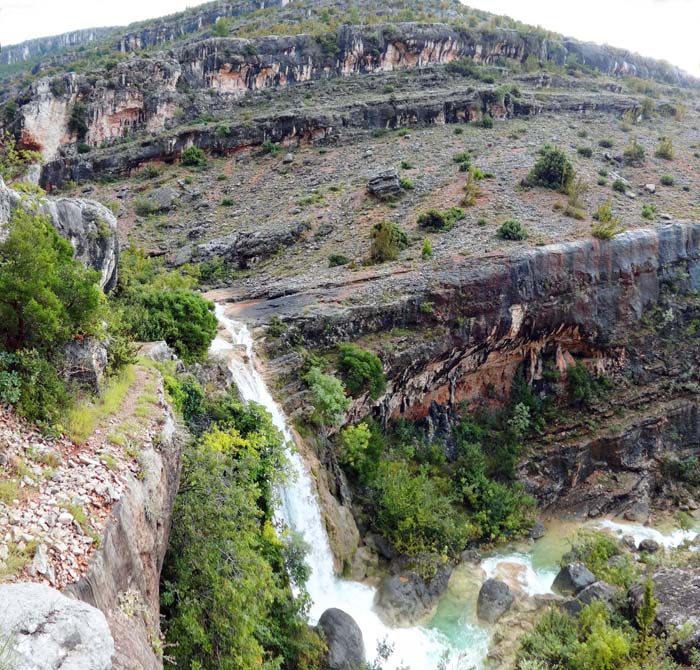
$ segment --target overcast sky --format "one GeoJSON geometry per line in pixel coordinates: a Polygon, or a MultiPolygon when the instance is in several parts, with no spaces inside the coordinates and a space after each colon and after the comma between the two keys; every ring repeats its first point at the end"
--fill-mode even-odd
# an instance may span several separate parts
{"type": "MultiPolygon", "coordinates": [[[[524,22],[537,25],[578,38],[624,47],[642,54],[668,60],[700,76],[700,43],[697,38],[700,27],[700,0],[468,0],[465,4],[497,13],[505,13],[524,22]]],[[[199,3],[195,0],[121,0],[114,2],[99,0],[0,0],[0,44],[11,44],[35,37],[57,34],[80,28],[125,24],[174,12],[199,3]]]]}

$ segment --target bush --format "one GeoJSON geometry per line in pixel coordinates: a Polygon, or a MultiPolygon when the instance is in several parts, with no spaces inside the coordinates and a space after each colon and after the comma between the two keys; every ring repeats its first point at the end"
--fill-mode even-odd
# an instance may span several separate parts
{"type": "Polygon", "coordinates": [[[675,153],[672,140],[667,137],[662,137],[659,142],[659,144],[655,152],[655,156],[669,161],[674,159],[675,153]]]}
{"type": "Polygon", "coordinates": [[[673,176],[669,175],[662,175],[660,179],[660,183],[665,186],[672,186],[675,184],[675,180],[673,176]]]}
{"type": "Polygon", "coordinates": [[[229,197],[224,197],[221,202],[221,205],[227,207],[231,207],[235,205],[235,202],[233,198],[229,197]]]}
{"type": "Polygon", "coordinates": [[[374,512],[372,519],[376,531],[388,539],[398,552],[413,555],[428,553],[444,553],[455,555],[462,550],[466,541],[465,525],[452,505],[452,498],[440,481],[430,477],[424,468],[413,474],[405,461],[380,463],[373,486],[374,512]]]}
{"type": "Polygon", "coordinates": [[[21,177],[32,163],[40,163],[42,159],[40,152],[18,149],[14,138],[8,131],[3,134],[0,134],[0,177],[9,182],[21,177]]]}
{"type": "Polygon", "coordinates": [[[614,144],[612,140],[607,138],[602,138],[598,143],[601,148],[612,148],[614,144]]]}
{"type": "Polygon", "coordinates": [[[376,400],[383,394],[386,387],[386,382],[381,361],[376,355],[353,344],[341,344],[339,347],[340,355],[338,368],[351,395],[356,397],[368,391],[371,400],[376,400]]]}
{"type": "Polygon", "coordinates": [[[304,378],[311,392],[314,409],[313,420],[322,426],[337,425],[342,422],[343,414],[349,407],[351,402],[345,393],[342,382],[334,376],[324,373],[317,367],[312,367],[304,378]]]}
{"type": "Polygon", "coordinates": [[[340,433],[340,441],[342,449],[340,456],[341,462],[351,468],[362,482],[369,482],[376,472],[381,454],[381,442],[373,438],[373,434],[367,423],[361,423],[355,426],[349,426],[340,433]]]}
{"type": "Polygon", "coordinates": [[[183,166],[202,167],[207,164],[207,159],[204,152],[200,147],[192,146],[183,151],[181,157],[181,162],[183,166]]]}
{"type": "Polygon", "coordinates": [[[4,349],[11,352],[34,349],[48,357],[56,352],[72,338],[91,334],[97,331],[103,315],[101,292],[98,285],[99,273],[87,269],[73,258],[73,248],[69,242],[60,237],[47,218],[17,208],[13,213],[7,228],[7,236],[0,245],[0,321],[3,325],[0,331],[0,341],[4,349]]]}
{"type": "Polygon", "coordinates": [[[588,147],[578,147],[577,150],[578,155],[579,155],[586,158],[591,158],[593,154],[592,148],[588,147]]]}
{"type": "Polygon", "coordinates": [[[432,209],[419,215],[417,222],[419,226],[431,232],[441,232],[450,230],[454,226],[456,222],[464,218],[465,214],[464,210],[458,207],[453,207],[447,210],[441,211],[432,209]]]}
{"type": "Polygon", "coordinates": [[[644,147],[635,140],[633,140],[625,149],[623,153],[624,162],[630,165],[640,165],[644,162],[645,156],[645,152],[644,147]]]}
{"type": "Polygon", "coordinates": [[[212,35],[215,37],[224,37],[228,36],[231,28],[229,20],[225,18],[221,17],[216,22],[212,28],[212,35]]]}
{"type": "Polygon", "coordinates": [[[433,249],[429,239],[426,238],[423,243],[421,254],[421,258],[424,260],[428,260],[433,257],[433,249]]]}
{"type": "Polygon", "coordinates": [[[644,219],[651,220],[655,219],[656,215],[656,206],[652,204],[647,204],[642,206],[641,214],[644,219]]]}
{"type": "Polygon", "coordinates": [[[205,356],[210,345],[216,334],[217,320],[214,314],[213,303],[190,291],[184,290],[165,291],[145,290],[133,297],[132,304],[134,313],[131,317],[131,330],[136,338],[145,341],[165,340],[185,362],[192,362],[205,356]]]}
{"type": "Polygon", "coordinates": [[[396,260],[402,250],[408,247],[408,239],[405,233],[394,223],[387,221],[382,221],[374,226],[371,233],[372,239],[372,243],[370,249],[370,258],[372,262],[379,263],[396,260]]]}
{"type": "Polygon", "coordinates": [[[329,268],[346,265],[346,264],[350,263],[350,259],[346,256],[341,254],[332,254],[328,256],[329,264],[329,268]]]}
{"type": "Polygon", "coordinates": [[[560,149],[551,145],[547,144],[540,149],[540,155],[534,167],[527,177],[527,182],[531,185],[564,191],[566,191],[573,180],[575,173],[573,166],[564,152],[560,149]]]}
{"type": "Polygon", "coordinates": [[[282,149],[279,144],[274,142],[270,140],[265,140],[261,146],[261,150],[263,154],[268,154],[273,157],[277,157],[281,153],[282,149]]]}
{"type": "Polygon", "coordinates": [[[480,124],[479,124],[482,128],[487,129],[491,129],[494,125],[494,121],[493,117],[489,114],[485,114],[482,118],[480,124]]]}
{"type": "Polygon", "coordinates": [[[612,189],[617,192],[621,193],[625,193],[626,191],[626,186],[625,182],[621,179],[618,178],[613,181],[612,185],[612,189]]]}
{"type": "Polygon", "coordinates": [[[410,178],[406,177],[401,177],[400,180],[400,186],[405,190],[411,190],[415,189],[413,181],[410,178]]]}
{"type": "Polygon", "coordinates": [[[459,165],[459,169],[463,172],[467,172],[470,168],[471,164],[471,154],[466,151],[465,152],[461,152],[453,156],[453,161],[459,165]]]}
{"type": "Polygon", "coordinates": [[[497,232],[497,236],[503,240],[518,241],[527,239],[528,235],[527,231],[520,222],[513,220],[508,220],[500,226],[497,232]]]}

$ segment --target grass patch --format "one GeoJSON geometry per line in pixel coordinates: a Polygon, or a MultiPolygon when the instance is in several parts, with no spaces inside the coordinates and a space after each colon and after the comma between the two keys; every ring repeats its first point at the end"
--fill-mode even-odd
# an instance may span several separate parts
{"type": "Polygon", "coordinates": [[[68,436],[75,442],[83,443],[92,433],[100,420],[117,412],[121,406],[129,390],[135,381],[136,375],[133,366],[127,366],[110,384],[102,396],[92,403],[80,405],[71,410],[67,423],[68,436]]]}
{"type": "Polygon", "coordinates": [[[14,479],[6,479],[1,481],[0,482],[0,502],[10,506],[14,500],[19,498],[20,493],[19,482],[14,479]]]}
{"type": "Polygon", "coordinates": [[[0,582],[4,581],[15,576],[28,565],[31,559],[34,548],[33,543],[29,543],[24,550],[20,550],[16,545],[10,543],[8,557],[4,561],[0,562],[0,582]]]}

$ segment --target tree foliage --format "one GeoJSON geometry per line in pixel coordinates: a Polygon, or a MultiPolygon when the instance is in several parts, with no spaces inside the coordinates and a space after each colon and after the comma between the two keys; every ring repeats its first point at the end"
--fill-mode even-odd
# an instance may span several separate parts
{"type": "Polygon", "coordinates": [[[40,152],[31,150],[18,148],[14,137],[8,132],[0,135],[0,178],[9,182],[19,178],[26,172],[28,166],[34,163],[40,163],[42,159],[40,152]]]}
{"type": "Polygon", "coordinates": [[[317,367],[312,367],[304,378],[311,392],[314,409],[313,419],[322,426],[329,426],[338,425],[342,420],[343,414],[349,407],[351,401],[346,394],[341,381],[334,376],[324,373],[317,367]]]}
{"type": "Polygon", "coordinates": [[[368,391],[371,400],[376,400],[383,394],[386,387],[386,381],[381,360],[374,354],[354,344],[344,343],[339,346],[340,357],[338,367],[347,388],[351,395],[356,397],[368,391]]]}
{"type": "Polygon", "coordinates": [[[559,148],[546,143],[539,151],[539,158],[526,179],[530,185],[543,187],[558,190],[565,192],[573,180],[575,175],[574,167],[564,152],[559,148]]]}

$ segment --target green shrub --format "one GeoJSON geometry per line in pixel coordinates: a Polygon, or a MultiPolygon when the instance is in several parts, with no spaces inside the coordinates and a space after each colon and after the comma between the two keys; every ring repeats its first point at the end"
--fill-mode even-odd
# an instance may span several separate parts
{"type": "Polygon", "coordinates": [[[577,150],[578,155],[579,155],[586,158],[591,158],[593,154],[592,148],[588,147],[578,147],[577,150]]]}
{"type": "Polygon", "coordinates": [[[7,236],[0,244],[0,321],[3,325],[0,331],[0,342],[5,350],[11,352],[34,349],[48,355],[56,352],[71,339],[96,332],[103,315],[98,272],[87,269],[73,258],[74,251],[70,243],[58,235],[45,216],[36,215],[21,209],[15,209],[7,226],[7,236]]]}
{"type": "Polygon", "coordinates": [[[598,143],[600,147],[605,148],[612,148],[614,144],[612,140],[607,138],[602,138],[598,143]]]}
{"type": "Polygon", "coordinates": [[[415,555],[426,553],[443,553],[454,555],[461,551],[466,541],[465,526],[452,504],[452,497],[443,487],[441,482],[429,476],[424,468],[414,474],[405,462],[385,462],[380,463],[374,482],[374,512],[372,519],[375,530],[387,538],[400,553],[415,555]]]}
{"type": "Polygon", "coordinates": [[[402,250],[408,247],[408,239],[406,235],[395,223],[387,221],[382,221],[374,226],[371,233],[372,239],[370,250],[370,258],[372,262],[379,263],[396,260],[402,250]]]}
{"type": "Polygon", "coordinates": [[[381,361],[376,355],[353,344],[340,344],[339,349],[340,354],[338,368],[351,395],[356,397],[368,391],[371,400],[376,400],[384,393],[386,382],[381,361]]]}
{"type": "Polygon", "coordinates": [[[231,29],[230,21],[227,18],[221,17],[216,22],[212,28],[212,35],[215,37],[227,37],[231,29]]]}
{"type": "Polygon", "coordinates": [[[597,185],[602,186],[606,186],[607,184],[607,179],[604,177],[598,177],[596,181],[597,185]]]}
{"type": "Polygon", "coordinates": [[[41,163],[42,157],[39,152],[17,148],[15,139],[8,131],[0,135],[0,176],[6,181],[10,182],[22,176],[26,171],[29,165],[33,163],[41,163]]]}
{"type": "Polygon", "coordinates": [[[317,367],[312,367],[304,378],[311,392],[314,411],[312,418],[315,422],[323,426],[334,425],[341,423],[344,412],[349,408],[351,401],[346,394],[342,382],[334,376],[324,373],[317,367]]]}
{"type": "Polygon", "coordinates": [[[471,153],[464,151],[466,152],[461,152],[453,156],[453,161],[459,165],[459,169],[463,172],[467,172],[470,168],[471,164],[471,153]]]}
{"type": "Polygon", "coordinates": [[[349,426],[342,431],[340,435],[341,452],[340,457],[341,462],[353,470],[361,481],[366,483],[370,481],[376,472],[381,454],[381,441],[374,439],[373,434],[368,424],[363,422],[355,426],[349,426]]]}
{"type": "Polygon", "coordinates": [[[625,149],[623,153],[623,157],[626,164],[635,165],[640,165],[644,162],[645,156],[645,152],[644,147],[635,140],[633,140],[625,149]]]}
{"type": "Polygon", "coordinates": [[[217,321],[214,314],[213,303],[190,291],[184,290],[162,291],[145,289],[131,298],[131,306],[133,313],[130,317],[131,330],[135,337],[143,341],[165,340],[185,362],[190,362],[204,357],[216,333],[217,321]]]}
{"type": "Polygon", "coordinates": [[[565,191],[573,180],[575,173],[573,166],[564,152],[560,149],[554,146],[547,144],[540,149],[540,155],[534,167],[527,177],[527,181],[530,185],[565,191]]]}
{"type": "Polygon", "coordinates": [[[656,215],[656,206],[652,204],[644,204],[642,208],[641,214],[644,219],[651,220],[655,219],[656,215]]]}
{"type": "Polygon", "coordinates": [[[332,254],[328,256],[329,264],[329,268],[346,265],[350,262],[350,258],[342,254],[332,254]]]}
{"type": "Polygon", "coordinates": [[[454,226],[456,222],[464,218],[465,214],[464,210],[458,207],[453,207],[447,210],[441,211],[432,209],[419,215],[417,221],[418,225],[428,231],[433,232],[442,232],[450,230],[454,226]]]}
{"type": "Polygon", "coordinates": [[[400,186],[405,190],[413,190],[415,187],[413,182],[410,178],[401,176],[400,181],[400,186]]]}
{"type": "Polygon", "coordinates": [[[655,156],[669,161],[674,159],[675,153],[672,140],[668,137],[662,137],[659,142],[659,144],[655,152],[655,156]]]}
{"type": "Polygon", "coordinates": [[[204,152],[200,147],[192,146],[183,151],[181,157],[181,162],[183,166],[202,167],[207,164],[207,159],[204,152]]]}
{"type": "Polygon", "coordinates": [[[231,207],[235,205],[235,202],[233,198],[229,197],[224,197],[221,202],[221,205],[227,207],[231,207]]]}
{"type": "Polygon", "coordinates": [[[527,231],[520,222],[513,220],[508,220],[500,226],[497,232],[497,236],[503,240],[518,241],[527,239],[528,235],[527,231]]]}
{"type": "Polygon", "coordinates": [[[494,121],[493,116],[489,114],[485,114],[482,118],[479,125],[485,129],[491,129],[494,125],[494,121]]]}
{"type": "Polygon", "coordinates": [[[281,153],[282,149],[280,145],[270,140],[265,140],[261,146],[261,150],[263,154],[268,154],[273,157],[277,157],[281,153]]]}
{"type": "Polygon", "coordinates": [[[612,185],[612,189],[617,192],[624,193],[626,192],[626,186],[625,182],[621,179],[618,178],[613,181],[612,185]]]}
{"type": "Polygon", "coordinates": [[[423,243],[423,246],[421,252],[421,258],[424,260],[428,260],[433,257],[433,249],[429,239],[426,238],[423,243]]]}
{"type": "Polygon", "coordinates": [[[405,170],[409,170],[414,169],[414,165],[411,161],[407,160],[402,160],[401,163],[401,168],[405,170]]]}
{"type": "Polygon", "coordinates": [[[660,179],[660,183],[665,186],[672,186],[675,184],[675,180],[673,176],[671,175],[662,175],[660,179]]]}

